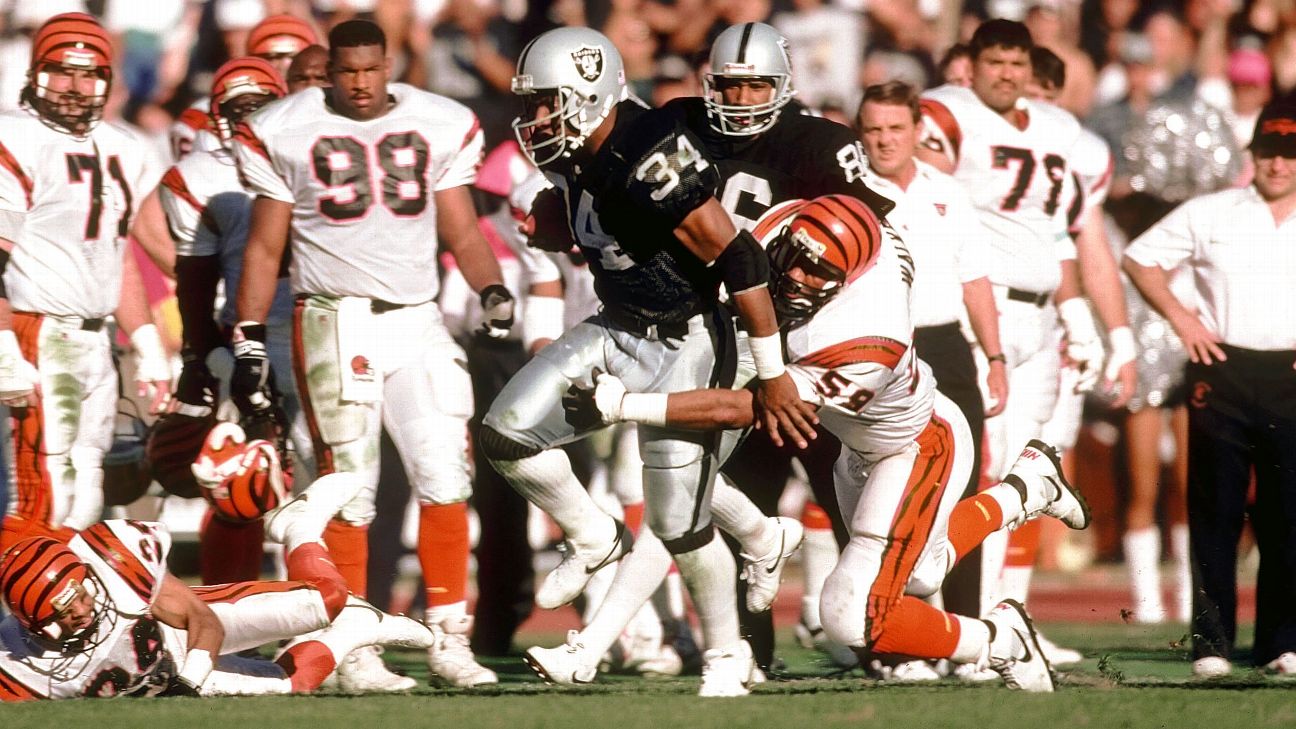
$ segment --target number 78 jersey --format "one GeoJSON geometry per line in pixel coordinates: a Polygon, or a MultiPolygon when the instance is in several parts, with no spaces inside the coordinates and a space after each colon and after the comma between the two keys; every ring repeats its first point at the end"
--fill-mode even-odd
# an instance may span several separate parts
{"type": "Polygon", "coordinates": [[[990,236],[992,258],[989,264],[990,278],[994,283],[1044,294],[1056,289],[1060,280],[1059,260],[1074,258],[1073,245],[1067,234],[1066,208],[1074,195],[1068,163],[1082,128],[1070,114],[1054,106],[1023,99],[1016,110],[1021,126],[1015,125],[984,104],[971,89],[947,85],[923,93],[922,102],[924,146],[947,157],[954,166],[953,176],[966,187],[990,236]]]}
{"type": "Polygon", "coordinates": [[[438,291],[435,192],[474,183],[482,152],[482,136],[475,114],[457,102],[401,84],[387,87],[394,101],[385,115],[371,120],[356,120],[339,114],[326,103],[325,91],[310,88],[265,106],[237,128],[235,150],[245,185],[252,194],[292,204],[290,282],[295,293],[364,297],[402,304],[419,304],[433,299],[438,291]]]}

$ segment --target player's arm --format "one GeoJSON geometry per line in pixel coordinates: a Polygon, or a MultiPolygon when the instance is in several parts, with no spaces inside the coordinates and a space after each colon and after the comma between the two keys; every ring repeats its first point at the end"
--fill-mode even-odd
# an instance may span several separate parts
{"type": "Polygon", "coordinates": [[[757,422],[754,394],[749,390],[703,389],[670,393],[629,393],[619,378],[595,370],[593,389],[572,386],[562,400],[570,422],[588,426],[609,425],[620,422],[633,422],[656,426],[705,431],[751,427],[757,422]]]}
{"type": "Polygon", "coordinates": [[[1083,289],[1108,333],[1109,354],[1103,372],[1102,386],[1110,392],[1118,382],[1120,387],[1111,405],[1115,408],[1123,407],[1133,395],[1136,385],[1136,373],[1135,360],[1137,353],[1134,337],[1129,325],[1123,286],[1120,281],[1117,264],[1105,232],[1101,208],[1095,206],[1086,211],[1075,241],[1078,269],[1083,289]]]}
{"type": "Polygon", "coordinates": [[[225,631],[218,617],[193,591],[168,572],[164,577],[159,593],[151,608],[152,615],[164,624],[187,632],[187,651],[183,667],[176,679],[176,683],[165,692],[177,695],[196,695],[212,669],[225,637],[225,631]]]}
{"type": "Polygon", "coordinates": [[[150,193],[141,204],[138,212],[132,224],[131,235],[154,263],[167,278],[176,279],[176,250],[167,227],[167,220],[160,198],[161,185],[150,193]]]}
{"type": "Polygon", "coordinates": [[[137,385],[137,395],[150,398],[150,413],[160,413],[167,402],[171,387],[170,361],[156,326],[152,320],[152,314],[142,276],[131,244],[127,243],[123,248],[121,293],[115,316],[120,327],[129,337],[136,354],[135,380],[137,385]]]}
{"type": "Polygon", "coordinates": [[[438,235],[443,245],[450,252],[466,282],[480,297],[483,310],[483,332],[498,339],[506,336],[513,323],[514,296],[504,287],[499,262],[481,232],[471,195],[465,184],[434,191],[437,214],[438,235]]]}
{"type": "Polygon", "coordinates": [[[987,387],[990,402],[986,402],[985,417],[993,417],[1001,414],[1006,406],[1009,395],[1009,385],[999,328],[999,316],[990,281],[986,276],[962,283],[963,299],[971,328],[988,360],[987,387]]]}
{"type": "Polygon", "coordinates": [[[13,312],[4,283],[3,274],[14,246],[13,242],[6,238],[0,238],[0,403],[10,407],[35,406],[40,393],[39,374],[33,364],[24,358],[13,328],[13,312]]]}

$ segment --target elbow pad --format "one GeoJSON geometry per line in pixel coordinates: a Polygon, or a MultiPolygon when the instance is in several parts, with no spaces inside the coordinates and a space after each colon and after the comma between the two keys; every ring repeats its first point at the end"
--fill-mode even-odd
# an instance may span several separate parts
{"type": "Polygon", "coordinates": [[[764,250],[750,232],[742,229],[711,264],[719,269],[720,276],[731,296],[736,296],[768,285],[770,274],[769,258],[764,250]]]}

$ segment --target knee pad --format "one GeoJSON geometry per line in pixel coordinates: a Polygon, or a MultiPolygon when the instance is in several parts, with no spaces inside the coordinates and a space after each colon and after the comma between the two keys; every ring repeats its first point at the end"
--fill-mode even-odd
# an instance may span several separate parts
{"type": "Polygon", "coordinates": [[[488,425],[483,425],[479,430],[477,442],[482,454],[491,461],[509,461],[518,460],[539,454],[543,450],[525,445],[500,433],[488,425]]]}

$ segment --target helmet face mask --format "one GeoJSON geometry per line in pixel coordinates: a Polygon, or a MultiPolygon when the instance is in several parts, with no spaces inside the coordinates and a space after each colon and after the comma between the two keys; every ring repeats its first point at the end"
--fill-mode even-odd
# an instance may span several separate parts
{"type": "Polygon", "coordinates": [[[786,40],[772,27],[762,23],[746,23],[733,26],[722,32],[713,45],[709,60],[710,70],[703,78],[704,99],[711,128],[727,136],[752,136],[764,132],[776,123],[781,111],[795,95],[786,40]],[[766,101],[752,104],[739,104],[726,102],[723,91],[734,85],[758,80],[769,83],[773,90],[766,101]]]}
{"type": "Polygon", "coordinates": [[[781,324],[794,326],[807,320],[842,291],[845,284],[845,274],[822,257],[822,247],[802,228],[794,229],[790,227],[784,230],[770,247],[772,287],[771,295],[776,313],[781,324]]]}

